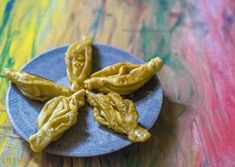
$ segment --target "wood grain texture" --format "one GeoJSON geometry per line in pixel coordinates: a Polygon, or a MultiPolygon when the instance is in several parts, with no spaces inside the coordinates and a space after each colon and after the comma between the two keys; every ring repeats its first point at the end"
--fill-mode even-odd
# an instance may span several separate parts
{"type": "Polygon", "coordinates": [[[106,0],[63,0],[59,1],[51,0],[36,1],[26,0],[22,1],[6,0],[0,0],[0,128],[0,166],[64,166],[89,166],[93,167],[100,166],[129,166],[187,166],[235,166],[235,116],[233,112],[235,105],[235,90],[234,86],[235,64],[234,58],[235,48],[234,42],[235,34],[235,4],[233,0],[220,0],[216,1],[204,0],[151,0],[147,1],[137,0],[130,0],[126,1],[116,0],[110,1],[106,0]],[[8,83],[1,71],[6,67],[11,67],[18,69],[34,56],[50,48],[73,42],[86,35],[95,37],[95,42],[109,44],[125,49],[137,56],[147,60],[157,55],[163,59],[165,64],[159,75],[166,97],[164,107],[159,119],[151,130],[153,137],[146,143],[136,144],[112,154],[91,158],[70,158],[60,157],[43,153],[36,154],[31,152],[27,144],[13,131],[6,114],[4,101],[8,83]],[[177,104],[169,101],[174,101],[185,105],[177,104]]]}

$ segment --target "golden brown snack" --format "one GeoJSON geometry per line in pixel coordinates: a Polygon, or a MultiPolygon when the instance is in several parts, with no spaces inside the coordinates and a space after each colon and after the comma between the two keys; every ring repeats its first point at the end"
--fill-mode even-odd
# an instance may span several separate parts
{"type": "Polygon", "coordinates": [[[65,62],[67,66],[67,74],[70,82],[72,86],[71,89],[74,91],[76,91],[83,87],[83,81],[89,77],[91,72],[92,64],[92,40],[91,38],[87,38],[85,39],[77,42],[71,45],[68,49],[66,53],[65,60],[65,62]]]}
{"type": "Polygon", "coordinates": [[[136,110],[135,104],[130,100],[126,99],[124,99],[119,95],[115,93],[110,93],[106,95],[105,95],[101,93],[97,94],[87,91],[86,92],[87,97],[89,104],[94,108],[93,113],[95,120],[101,124],[106,126],[111,129],[119,133],[126,134],[128,135],[128,139],[129,139],[134,142],[143,142],[150,138],[152,136],[151,135],[148,131],[137,124],[138,114],[136,110]]]}
{"type": "Polygon", "coordinates": [[[46,103],[38,117],[38,132],[34,134],[30,137],[28,141],[32,150],[35,152],[39,152],[45,148],[49,143],[56,140],[61,137],[64,132],[77,122],[78,109],[84,105],[85,103],[85,90],[83,89],[75,93],[70,97],[60,96],[52,99],[46,103]]]}
{"type": "Polygon", "coordinates": [[[67,88],[63,86],[57,84],[47,79],[31,74],[22,71],[18,71],[11,69],[5,69],[5,72],[8,79],[17,86],[17,87],[22,93],[22,94],[31,99],[36,100],[45,101],[54,97],[62,95],[65,96],[69,96],[72,94],[70,90],[67,88]]]}
{"type": "Polygon", "coordinates": [[[156,72],[160,70],[162,66],[162,62],[160,58],[157,57],[144,64],[139,65],[128,63],[121,63],[115,64],[105,68],[104,69],[93,74],[92,74],[90,78],[84,81],[85,87],[86,89],[91,90],[96,90],[105,93],[114,92],[122,95],[129,94],[135,91],[141,87],[154,76],[156,72]]]}
{"type": "Polygon", "coordinates": [[[106,77],[118,75],[122,75],[130,73],[130,71],[139,66],[139,65],[126,62],[122,62],[120,63],[114,64],[94,73],[90,76],[90,78],[99,77],[106,77]]]}

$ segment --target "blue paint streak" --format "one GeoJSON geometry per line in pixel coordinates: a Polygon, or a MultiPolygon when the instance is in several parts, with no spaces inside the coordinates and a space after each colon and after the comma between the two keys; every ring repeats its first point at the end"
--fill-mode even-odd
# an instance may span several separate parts
{"type": "Polygon", "coordinates": [[[10,16],[10,14],[12,10],[13,6],[15,2],[15,0],[9,0],[7,3],[5,8],[3,17],[2,22],[0,25],[0,37],[4,29],[5,28],[10,16]]]}
{"type": "Polygon", "coordinates": [[[100,7],[97,9],[96,14],[96,18],[92,25],[91,24],[90,31],[95,38],[97,31],[97,30],[99,26],[100,26],[104,19],[105,12],[104,11],[105,0],[102,0],[100,7]]]}
{"type": "Polygon", "coordinates": [[[224,18],[226,24],[230,27],[233,23],[234,19],[233,16],[229,15],[225,15],[224,18]]]}
{"type": "Polygon", "coordinates": [[[180,14],[180,15],[177,19],[176,23],[170,28],[170,33],[173,33],[176,29],[176,28],[180,26],[184,20],[184,14],[180,14]]]}
{"type": "Polygon", "coordinates": [[[223,14],[224,23],[221,27],[221,31],[222,31],[225,38],[225,40],[231,40],[233,44],[234,42],[234,41],[231,34],[231,29],[234,22],[234,16],[230,15],[229,15],[225,13],[226,14],[223,14]]]}

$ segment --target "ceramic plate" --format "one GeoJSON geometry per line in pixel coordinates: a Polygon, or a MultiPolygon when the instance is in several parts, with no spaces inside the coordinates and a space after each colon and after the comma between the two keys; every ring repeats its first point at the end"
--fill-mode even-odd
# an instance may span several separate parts
{"type": "MultiPolygon", "coordinates": [[[[50,144],[45,150],[46,152],[59,155],[79,157],[87,157],[100,155],[110,153],[130,145],[131,143],[126,137],[126,136],[115,133],[105,127],[101,126],[93,119],[92,110],[93,109],[88,106],[82,108],[78,117],[78,122],[66,132],[64,134],[59,140],[50,144]]],[[[34,133],[37,131],[36,120],[43,105],[43,103],[25,98],[15,86],[16,85],[10,84],[6,99],[7,112],[10,120],[13,126],[20,136],[26,140],[34,133]]],[[[33,59],[22,68],[24,71],[41,76],[68,87],[70,86],[66,75],[66,67],[64,61],[64,57],[68,46],[64,46],[49,51],[38,56],[33,59]]],[[[138,91],[127,97],[135,101],[138,110],[139,116],[138,122],[144,127],[148,129],[152,127],[158,116],[162,105],[163,95],[157,76],[155,76],[138,91]]],[[[143,63],[143,61],[123,50],[106,45],[94,44],[93,55],[93,72],[94,72],[112,64],[124,61],[139,64],[143,63]]]]}

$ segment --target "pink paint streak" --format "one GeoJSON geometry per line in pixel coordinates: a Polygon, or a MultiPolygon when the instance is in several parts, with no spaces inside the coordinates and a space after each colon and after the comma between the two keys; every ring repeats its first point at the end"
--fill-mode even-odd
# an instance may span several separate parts
{"type": "MultiPolygon", "coordinates": [[[[180,118],[180,124],[179,141],[183,143],[179,144],[181,145],[185,144],[185,140],[189,140],[193,145],[194,150],[196,154],[195,158],[196,166],[208,165],[209,166],[235,166],[235,135],[234,131],[235,127],[235,116],[234,112],[235,106],[235,63],[234,59],[235,49],[234,41],[235,35],[235,4],[233,0],[221,1],[197,0],[197,6],[199,9],[199,19],[208,27],[208,32],[201,38],[197,37],[194,33],[192,35],[192,27],[190,21],[182,31],[183,34],[190,34],[186,36],[182,36],[181,41],[187,41],[185,42],[181,42],[180,46],[182,53],[191,67],[191,69],[197,89],[200,94],[197,94],[193,99],[200,99],[200,105],[190,107],[192,108],[180,118]],[[192,135],[187,135],[190,126],[193,128],[191,129],[192,135]],[[229,16],[224,17],[225,14],[229,16]]],[[[182,146],[180,151],[184,152],[188,149],[186,146],[182,146]]]]}

